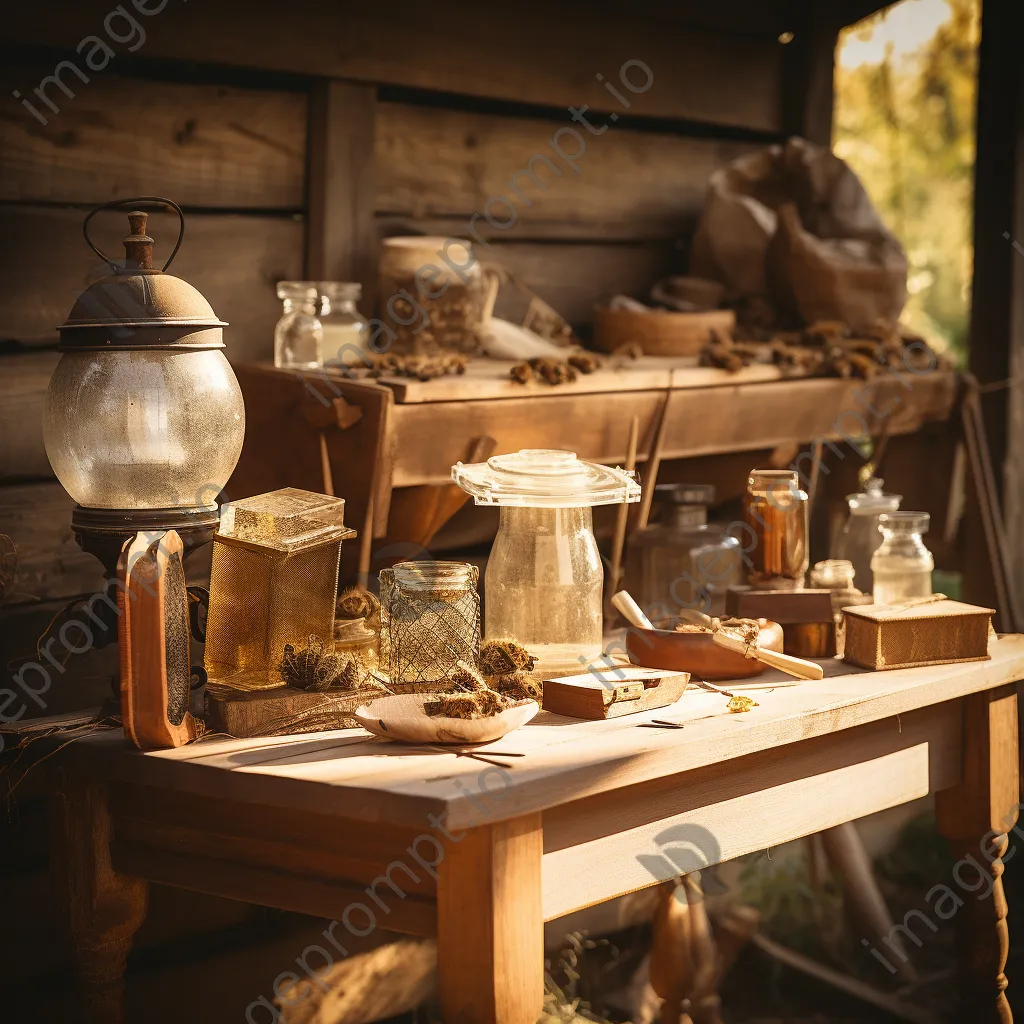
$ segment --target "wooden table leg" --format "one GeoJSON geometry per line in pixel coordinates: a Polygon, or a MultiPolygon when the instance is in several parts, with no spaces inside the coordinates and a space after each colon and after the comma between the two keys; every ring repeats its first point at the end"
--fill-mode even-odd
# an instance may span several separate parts
{"type": "Polygon", "coordinates": [[[80,1019],[87,1024],[123,1024],[124,971],[133,936],[145,917],[148,887],[146,881],[114,872],[110,859],[110,821],[105,786],[61,768],[55,771],[56,787],[52,798],[51,869],[57,903],[71,937],[73,963],[80,990],[80,1019]]]}
{"type": "Polygon", "coordinates": [[[442,1015],[446,1024],[535,1024],[543,1006],[543,918],[541,884],[542,834],[541,815],[532,814],[516,819],[469,829],[457,842],[445,843],[445,855],[438,868],[438,976],[442,1015]]]}
{"type": "Polygon", "coordinates": [[[1007,983],[1004,971],[1009,949],[1006,901],[1002,884],[1003,860],[1008,842],[1006,834],[1016,821],[1019,804],[1017,698],[1013,686],[964,698],[964,778],[959,786],[937,793],[936,804],[939,830],[949,839],[953,856],[957,858],[953,877],[958,886],[953,890],[963,902],[956,913],[958,969],[960,973],[962,1004],[960,1020],[968,1024],[1012,1024],[1012,1013],[1005,994],[1007,983]]]}

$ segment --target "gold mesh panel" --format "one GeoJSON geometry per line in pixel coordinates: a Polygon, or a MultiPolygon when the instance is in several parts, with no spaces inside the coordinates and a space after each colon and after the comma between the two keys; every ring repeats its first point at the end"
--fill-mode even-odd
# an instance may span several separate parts
{"type": "Polygon", "coordinates": [[[332,637],[340,552],[340,540],[318,544],[288,555],[240,545],[216,536],[214,544],[205,658],[205,666],[210,678],[240,686],[267,686],[281,683],[277,668],[287,642],[304,647],[311,633],[328,640],[332,637]]]}
{"type": "Polygon", "coordinates": [[[866,668],[887,669],[981,660],[986,658],[991,610],[949,601],[915,609],[911,615],[896,609],[881,609],[876,613],[846,611],[845,660],[866,668]]]}

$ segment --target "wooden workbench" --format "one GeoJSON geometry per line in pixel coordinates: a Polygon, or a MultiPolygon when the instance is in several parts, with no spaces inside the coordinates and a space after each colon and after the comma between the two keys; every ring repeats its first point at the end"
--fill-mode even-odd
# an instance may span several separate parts
{"type": "Polygon", "coordinates": [[[619,465],[625,460],[630,417],[639,416],[639,463],[648,459],[663,409],[668,417],[663,459],[766,449],[821,440],[844,446],[881,432],[883,415],[890,435],[913,433],[926,422],[948,419],[955,401],[956,377],[951,371],[885,373],[869,383],[828,378],[783,378],[777,366],[755,365],[734,374],[694,365],[694,360],[644,357],[636,360],[608,360],[602,369],[567,385],[517,384],[508,377],[510,362],[474,359],[465,374],[423,382],[400,379],[352,379],[336,369],[310,375],[251,363],[235,366],[246,402],[246,444],[227,491],[233,498],[288,485],[324,490],[322,447],[326,451],[334,487],[349,502],[348,522],[358,529],[371,524],[374,537],[423,542],[423,536],[407,526],[408,515],[388,529],[393,490],[415,488],[431,510],[423,518],[428,533],[443,524],[429,514],[445,514],[435,488],[449,485],[451,465],[468,458],[476,440],[491,437],[495,453],[528,448],[566,448],[589,460],[619,465]],[[335,400],[361,408],[361,419],[346,428],[326,421],[325,408],[335,400]]]}
{"type": "Polygon", "coordinates": [[[438,938],[440,997],[447,1024],[533,1024],[540,1010],[543,981],[542,922],[703,866],[772,846],[936,792],[938,821],[957,859],[969,854],[992,875],[992,899],[966,898],[957,915],[966,1021],[1010,1022],[1003,972],[1008,946],[1000,862],[1018,809],[1017,680],[1024,679],[1024,635],[994,640],[985,662],[871,673],[828,661],[824,680],[764,691],[769,675],[745,684],[759,687],[759,706],[742,716],[725,713],[720,696],[691,689],[670,709],[589,723],[542,713],[532,723],[486,748],[508,768],[369,738],[362,730],[255,740],[212,739],[172,751],[138,753],[118,732],[91,735],[63,751],[55,865],[58,890],[64,893],[92,1021],[119,1022],[121,977],[132,934],[144,918],[147,881],[338,919],[325,934],[343,948],[345,935],[383,928],[438,938]],[[685,728],[641,728],[643,722],[669,717],[685,728]]]}

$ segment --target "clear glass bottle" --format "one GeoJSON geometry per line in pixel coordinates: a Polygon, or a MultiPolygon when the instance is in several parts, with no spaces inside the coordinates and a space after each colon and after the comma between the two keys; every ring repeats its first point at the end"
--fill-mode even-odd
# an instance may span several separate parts
{"type": "Polygon", "coordinates": [[[349,366],[368,365],[373,354],[369,349],[364,331],[366,320],[355,305],[361,296],[362,287],[359,283],[321,281],[319,285],[319,318],[323,331],[322,351],[324,364],[338,363],[349,366]]]}
{"type": "Polygon", "coordinates": [[[467,563],[438,561],[399,562],[380,572],[381,616],[380,657],[394,689],[409,691],[437,689],[452,675],[459,661],[474,665],[479,654],[480,632],[480,602],[477,587],[479,573],[477,567],[467,563]]]}
{"type": "Polygon", "coordinates": [[[884,539],[870,560],[873,577],[873,600],[875,604],[890,605],[914,598],[929,596],[932,592],[933,557],[921,538],[928,529],[930,518],[928,513],[908,511],[896,511],[879,515],[879,529],[884,539]]]}
{"type": "Polygon", "coordinates": [[[371,671],[376,671],[378,667],[378,633],[368,625],[364,616],[355,619],[335,620],[333,637],[335,652],[341,654],[350,654],[358,657],[364,666],[371,671]]]}
{"type": "Polygon", "coordinates": [[[488,561],[485,580],[485,633],[487,637],[513,637],[539,659],[533,673],[540,679],[577,673],[602,657],[602,611],[603,567],[593,530],[592,506],[639,501],[640,487],[627,472],[578,460],[576,453],[554,450],[523,450],[518,453],[494,456],[485,463],[466,465],[459,463],[452,468],[452,479],[476,498],[476,504],[500,505],[499,529],[488,561]]]}
{"type": "Polygon", "coordinates": [[[883,541],[878,526],[879,515],[892,513],[898,510],[902,495],[883,492],[883,481],[875,476],[865,482],[863,492],[847,495],[849,510],[848,518],[835,544],[832,558],[850,560],[854,571],[854,585],[863,592],[870,594],[873,590],[873,580],[871,566],[872,556],[883,541]]]}
{"type": "Polygon", "coordinates": [[[322,366],[322,352],[323,328],[316,314],[317,287],[315,282],[301,281],[280,281],[277,286],[277,294],[283,303],[283,314],[275,327],[274,352],[274,363],[276,367],[307,369],[314,369],[322,366]]]}
{"type": "Polygon", "coordinates": [[[872,599],[870,594],[865,594],[855,587],[855,572],[851,561],[843,559],[828,559],[816,563],[810,573],[810,586],[814,589],[828,589],[831,593],[833,612],[838,618],[843,608],[860,604],[870,603],[872,599]]]}
{"type": "Polygon", "coordinates": [[[657,625],[679,617],[681,607],[695,608],[709,615],[725,615],[726,588],[743,582],[742,553],[739,540],[727,534],[721,526],[708,523],[708,506],[715,502],[715,489],[710,485],[669,484],[655,487],[655,500],[661,506],[661,521],[635,533],[630,539],[626,573],[627,587],[651,620],[657,625]]]}

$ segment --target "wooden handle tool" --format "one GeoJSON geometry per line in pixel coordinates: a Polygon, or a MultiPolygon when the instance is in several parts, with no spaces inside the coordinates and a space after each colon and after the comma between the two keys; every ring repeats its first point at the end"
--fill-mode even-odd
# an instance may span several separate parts
{"type": "MultiPolygon", "coordinates": [[[[775,668],[801,679],[812,680],[819,680],[823,678],[823,668],[815,662],[761,648],[754,644],[749,646],[749,656],[770,667],[775,668]]],[[[724,630],[720,630],[712,633],[713,642],[726,649],[747,656],[748,646],[746,642],[724,630]]]]}
{"type": "Polygon", "coordinates": [[[651,629],[655,628],[651,622],[628,592],[624,590],[614,594],[611,600],[612,605],[619,611],[630,624],[638,628],[651,629]]]}

